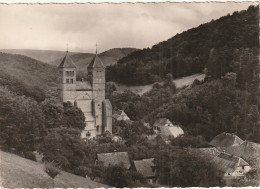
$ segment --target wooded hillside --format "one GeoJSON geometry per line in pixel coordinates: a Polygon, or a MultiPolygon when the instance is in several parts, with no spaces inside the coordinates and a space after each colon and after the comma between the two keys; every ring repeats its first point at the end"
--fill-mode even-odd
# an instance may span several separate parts
{"type": "Polygon", "coordinates": [[[231,15],[224,16],[218,19],[191,29],[175,36],[150,48],[136,51],[118,61],[118,65],[108,67],[107,72],[107,80],[130,85],[136,85],[152,83],[159,81],[168,73],[172,73],[173,77],[177,78],[201,72],[206,68],[211,72],[214,78],[218,78],[224,75],[228,72],[234,71],[234,69],[231,65],[232,61],[237,58],[236,49],[241,49],[259,47],[258,30],[259,32],[258,23],[259,6],[250,6],[248,9],[240,12],[235,12],[231,15]]]}

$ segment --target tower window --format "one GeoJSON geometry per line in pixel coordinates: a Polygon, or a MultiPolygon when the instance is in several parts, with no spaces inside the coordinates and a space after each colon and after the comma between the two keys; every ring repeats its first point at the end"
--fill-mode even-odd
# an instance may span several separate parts
{"type": "Polygon", "coordinates": [[[91,135],[92,134],[88,131],[86,134],[86,137],[90,137],[91,135]]]}
{"type": "Polygon", "coordinates": [[[69,79],[66,79],[66,83],[69,83],[69,79]]]}
{"type": "Polygon", "coordinates": [[[72,76],[73,78],[74,74],[74,71],[66,71],[66,76],[72,76]]]}
{"type": "Polygon", "coordinates": [[[73,79],[70,79],[70,83],[73,84],[73,79]]]}

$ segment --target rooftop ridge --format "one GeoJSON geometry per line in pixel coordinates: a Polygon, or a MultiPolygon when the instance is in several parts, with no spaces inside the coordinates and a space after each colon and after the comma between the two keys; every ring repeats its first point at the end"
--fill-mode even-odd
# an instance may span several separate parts
{"type": "Polygon", "coordinates": [[[67,51],[65,56],[62,61],[58,67],[59,68],[76,68],[76,66],[73,61],[70,57],[68,53],[68,51],[67,51]]]}

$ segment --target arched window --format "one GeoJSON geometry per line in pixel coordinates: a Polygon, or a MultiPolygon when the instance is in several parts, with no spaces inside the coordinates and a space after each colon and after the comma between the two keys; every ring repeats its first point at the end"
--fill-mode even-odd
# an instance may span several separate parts
{"type": "Polygon", "coordinates": [[[86,137],[90,137],[91,135],[92,134],[88,131],[86,134],[86,137]]]}

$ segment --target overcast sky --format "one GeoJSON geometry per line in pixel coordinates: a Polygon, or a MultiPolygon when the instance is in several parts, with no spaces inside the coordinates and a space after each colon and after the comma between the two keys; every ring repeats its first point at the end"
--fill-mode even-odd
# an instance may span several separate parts
{"type": "Polygon", "coordinates": [[[68,41],[69,51],[94,52],[96,43],[98,43],[98,51],[101,52],[113,48],[131,47],[140,48],[150,47],[158,42],[166,40],[170,38],[176,34],[210,21],[235,11],[246,10],[253,2],[245,2],[241,3],[157,3],[119,4],[56,4],[34,5],[0,5],[0,49],[27,49],[66,50],[68,41]]]}

